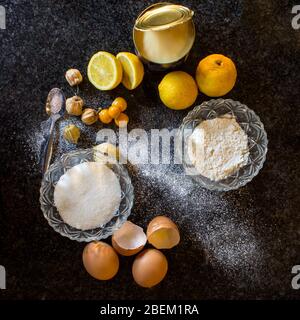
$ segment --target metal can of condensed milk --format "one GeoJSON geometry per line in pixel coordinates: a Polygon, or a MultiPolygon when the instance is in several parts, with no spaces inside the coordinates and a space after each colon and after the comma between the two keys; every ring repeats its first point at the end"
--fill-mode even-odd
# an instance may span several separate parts
{"type": "Polygon", "coordinates": [[[185,61],[193,45],[195,38],[195,28],[193,20],[194,12],[185,6],[166,3],[157,3],[145,9],[138,17],[135,23],[133,31],[133,36],[136,52],[145,63],[149,65],[150,69],[164,70],[176,66],[185,61]]]}

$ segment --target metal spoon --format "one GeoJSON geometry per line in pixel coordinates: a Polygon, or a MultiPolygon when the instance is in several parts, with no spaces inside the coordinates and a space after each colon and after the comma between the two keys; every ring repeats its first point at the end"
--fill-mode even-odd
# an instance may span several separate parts
{"type": "Polygon", "coordinates": [[[62,90],[58,88],[53,88],[49,93],[47,98],[46,105],[46,112],[50,115],[51,123],[49,132],[45,138],[45,142],[42,154],[42,170],[43,174],[48,170],[50,163],[52,155],[53,145],[53,134],[55,126],[56,121],[61,118],[64,113],[65,109],[65,104],[66,100],[64,94],[62,90]]]}

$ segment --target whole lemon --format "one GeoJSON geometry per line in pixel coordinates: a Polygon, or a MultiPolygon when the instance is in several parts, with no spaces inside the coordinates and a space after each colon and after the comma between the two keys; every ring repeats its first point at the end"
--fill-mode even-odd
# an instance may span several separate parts
{"type": "Polygon", "coordinates": [[[235,65],[231,59],[223,55],[219,54],[213,54],[208,56],[200,61],[197,67],[196,74],[196,80],[199,88],[201,92],[210,97],[219,97],[224,95],[228,93],[234,86],[236,81],[237,75],[237,71],[235,65]]]}
{"type": "Polygon", "coordinates": [[[167,107],[171,109],[178,110],[185,109],[189,107],[194,103],[196,99],[198,94],[198,90],[197,85],[193,77],[185,72],[181,71],[173,71],[164,76],[158,87],[159,93],[160,98],[167,107]]]}

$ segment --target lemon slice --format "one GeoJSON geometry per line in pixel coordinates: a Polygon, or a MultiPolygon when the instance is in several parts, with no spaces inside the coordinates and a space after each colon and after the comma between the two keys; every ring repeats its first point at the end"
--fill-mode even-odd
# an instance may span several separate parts
{"type": "Polygon", "coordinates": [[[88,76],[89,80],[97,89],[102,90],[109,90],[113,89],[118,86],[122,79],[122,67],[120,63],[115,56],[107,52],[101,51],[95,54],[94,54],[90,61],[88,65],[88,76]]]}
{"type": "Polygon", "coordinates": [[[142,63],[139,58],[135,55],[129,52],[121,52],[116,56],[122,65],[123,69],[123,76],[122,83],[127,89],[132,90],[136,88],[142,81],[144,76],[144,68],[142,63]]]}

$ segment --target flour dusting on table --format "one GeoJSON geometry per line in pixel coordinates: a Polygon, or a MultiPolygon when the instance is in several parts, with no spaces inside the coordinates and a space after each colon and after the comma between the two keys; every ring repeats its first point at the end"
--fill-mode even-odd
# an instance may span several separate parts
{"type": "MultiPolygon", "coordinates": [[[[135,201],[131,216],[132,221],[142,226],[146,226],[153,217],[160,214],[165,214],[175,221],[182,231],[183,247],[189,241],[194,248],[202,252],[203,256],[199,258],[199,265],[203,266],[208,265],[221,270],[233,281],[237,272],[246,279],[253,281],[259,281],[264,264],[260,239],[256,237],[252,218],[255,213],[255,206],[250,195],[245,187],[239,190],[228,193],[222,192],[212,192],[200,187],[189,177],[185,175],[181,166],[172,162],[168,164],[134,164],[128,163],[127,167],[133,183],[135,195],[135,201]]],[[[79,148],[91,147],[103,141],[97,141],[97,132],[102,126],[89,127],[82,124],[79,118],[67,118],[59,122],[56,133],[57,138],[54,152],[53,161],[66,152],[79,148]],[[82,130],[82,137],[77,146],[67,143],[62,136],[63,128],[72,122],[82,130]]],[[[30,143],[33,154],[39,154],[47,122],[45,122],[40,129],[30,134],[30,143]]],[[[135,147],[135,142],[129,143],[129,149],[135,147]]]]}

